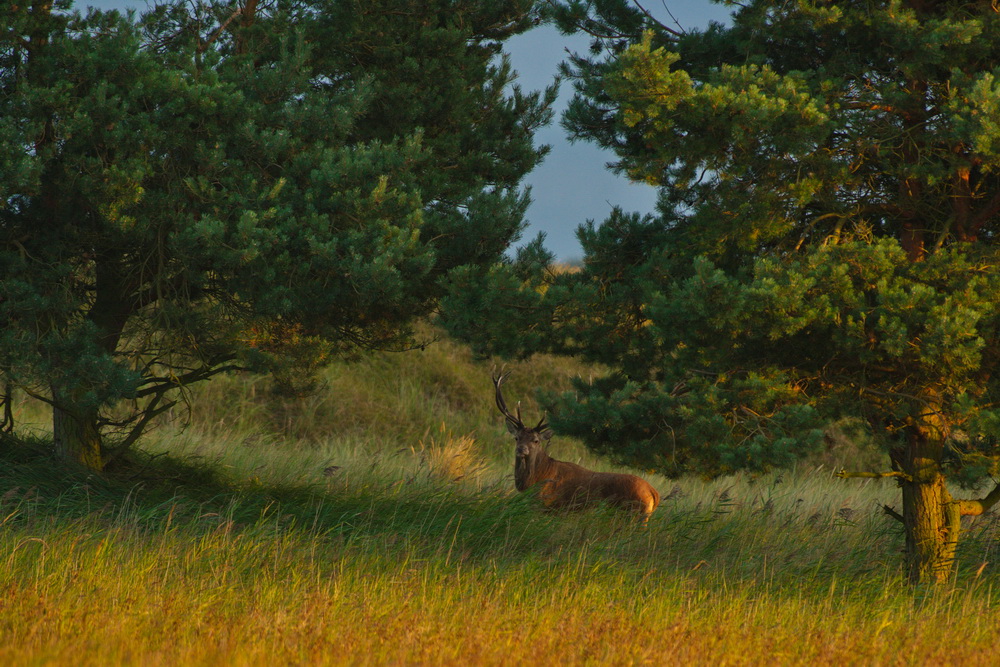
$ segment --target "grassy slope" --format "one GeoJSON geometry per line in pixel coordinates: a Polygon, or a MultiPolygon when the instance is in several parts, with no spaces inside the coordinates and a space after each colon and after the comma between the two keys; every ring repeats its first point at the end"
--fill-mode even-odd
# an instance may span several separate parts
{"type": "MultiPolygon", "coordinates": [[[[47,460],[30,449],[11,448],[0,462],[0,639],[0,664],[104,664],[457,663],[585,662],[622,664],[875,663],[992,664],[1000,631],[993,595],[997,546],[993,516],[970,526],[956,585],[934,594],[906,589],[899,574],[901,533],[877,508],[898,502],[892,483],[835,481],[828,466],[752,480],[742,476],[717,481],[651,479],[665,499],[644,531],[604,509],[566,515],[541,512],[531,495],[512,492],[510,443],[492,407],[488,365],[475,364],[463,349],[441,342],[423,352],[381,356],[330,369],[323,390],[301,401],[278,399],[251,378],[228,378],[194,392],[187,429],[177,421],[156,431],[145,444],[151,458],[108,479],[54,472],[47,460]]],[[[544,359],[515,366],[508,398],[535,416],[529,386],[559,387],[584,369],[567,361],[544,359]]],[[[554,455],[604,469],[574,443],[556,438],[554,455]]],[[[25,406],[21,422],[42,419],[25,406]]]]}

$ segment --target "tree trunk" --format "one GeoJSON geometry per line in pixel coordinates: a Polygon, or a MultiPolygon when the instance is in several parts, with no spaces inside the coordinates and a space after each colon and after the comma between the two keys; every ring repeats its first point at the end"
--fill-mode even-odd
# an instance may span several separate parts
{"type": "Polygon", "coordinates": [[[940,469],[943,440],[938,433],[930,434],[924,429],[915,426],[906,428],[907,441],[901,467],[911,477],[902,483],[903,515],[906,538],[906,555],[909,581],[913,584],[937,584],[946,582],[954,572],[956,550],[960,529],[959,505],[953,501],[940,469]]]}
{"type": "MultiPolygon", "coordinates": [[[[55,453],[60,460],[81,465],[93,471],[103,471],[105,461],[97,407],[86,407],[83,388],[60,390],[52,386],[53,408],[53,429],[55,453]]],[[[96,279],[95,298],[86,317],[97,328],[98,336],[94,341],[110,358],[114,358],[128,319],[136,310],[136,301],[123,264],[121,252],[116,249],[96,253],[94,268],[96,279]]]]}
{"type": "Polygon", "coordinates": [[[95,471],[101,471],[104,466],[102,442],[95,411],[69,411],[61,407],[53,406],[53,428],[55,455],[62,461],[80,465],[95,471]]]}
{"type": "Polygon", "coordinates": [[[903,513],[906,535],[906,554],[908,566],[908,578],[912,584],[935,584],[947,582],[954,570],[956,549],[959,535],[960,521],[956,506],[945,486],[943,477],[939,473],[932,482],[905,482],[903,486],[903,513]]]}

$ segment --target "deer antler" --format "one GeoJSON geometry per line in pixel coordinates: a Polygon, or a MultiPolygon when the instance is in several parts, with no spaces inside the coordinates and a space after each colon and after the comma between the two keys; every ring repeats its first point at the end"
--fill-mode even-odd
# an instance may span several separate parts
{"type": "Polygon", "coordinates": [[[501,391],[501,384],[509,377],[509,373],[501,373],[493,377],[493,382],[496,390],[495,397],[497,407],[505,418],[508,424],[519,430],[524,430],[525,426],[520,418],[520,412],[518,407],[518,414],[516,417],[511,413],[507,407],[501,391]]]}

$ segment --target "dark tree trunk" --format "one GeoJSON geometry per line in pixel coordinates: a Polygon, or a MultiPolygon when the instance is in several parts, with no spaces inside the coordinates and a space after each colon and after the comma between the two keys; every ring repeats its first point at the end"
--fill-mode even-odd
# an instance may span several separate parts
{"type": "MultiPolygon", "coordinates": [[[[102,471],[106,462],[100,427],[98,407],[83,407],[75,392],[52,387],[53,405],[53,431],[56,456],[64,462],[81,465],[91,470],[102,471]]],[[[87,318],[98,328],[99,338],[94,342],[110,356],[114,356],[128,319],[136,308],[136,300],[132,295],[134,277],[129,278],[118,251],[99,253],[95,263],[96,283],[96,295],[87,318]]]]}
{"type": "Polygon", "coordinates": [[[104,469],[104,456],[100,431],[98,427],[98,417],[96,411],[71,411],[61,407],[53,406],[53,429],[55,454],[60,461],[80,465],[96,472],[104,469]]]}

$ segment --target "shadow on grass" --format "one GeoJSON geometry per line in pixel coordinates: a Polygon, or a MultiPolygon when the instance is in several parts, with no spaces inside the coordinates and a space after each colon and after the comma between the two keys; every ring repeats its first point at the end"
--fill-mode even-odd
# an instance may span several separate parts
{"type": "MultiPolygon", "coordinates": [[[[603,567],[635,585],[665,577],[705,582],[722,581],[797,595],[812,587],[819,598],[827,594],[831,580],[861,585],[870,580],[900,580],[900,534],[879,517],[849,521],[818,522],[790,511],[739,513],[731,501],[720,499],[712,506],[687,508],[666,499],[645,529],[609,506],[572,513],[542,511],[533,493],[511,494],[494,487],[480,492],[441,480],[354,478],[350,484],[334,475],[311,486],[284,486],[228,478],[220,469],[192,459],[136,454],[103,475],[58,466],[50,457],[50,442],[0,442],[0,518],[7,517],[6,528],[32,534],[50,530],[128,529],[152,537],[174,530],[193,541],[222,529],[254,539],[264,536],[300,537],[323,546],[325,559],[349,558],[353,554],[395,560],[425,560],[447,568],[477,565],[496,572],[537,565],[549,571],[603,567]]],[[[964,543],[959,583],[971,579],[962,572],[976,571],[982,539],[971,539],[964,543]]]]}
{"type": "Polygon", "coordinates": [[[555,517],[539,511],[531,494],[509,496],[490,490],[478,494],[446,482],[369,479],[348,485],[335,479],[309,486],[280,486],[254,481],[229,480],[219,469],[194,459],[136,453],[102,474],[65,467],[51,459],[51,443],[42,441],[0,443],[0,511],[19,510],[10,517],[10,526],[69,526],[81,520],[111,528],[124,525],[154,536],[170,529],[185,531],[193,538],[218,530],[221,523],[236,531],[272,526],[275,531],[317,537],[336,547],[360,548],[384,555],[403,552],[409,557],[432,557],[445,552],[465,561],[502,562],[547,552],[555,517]]]}

